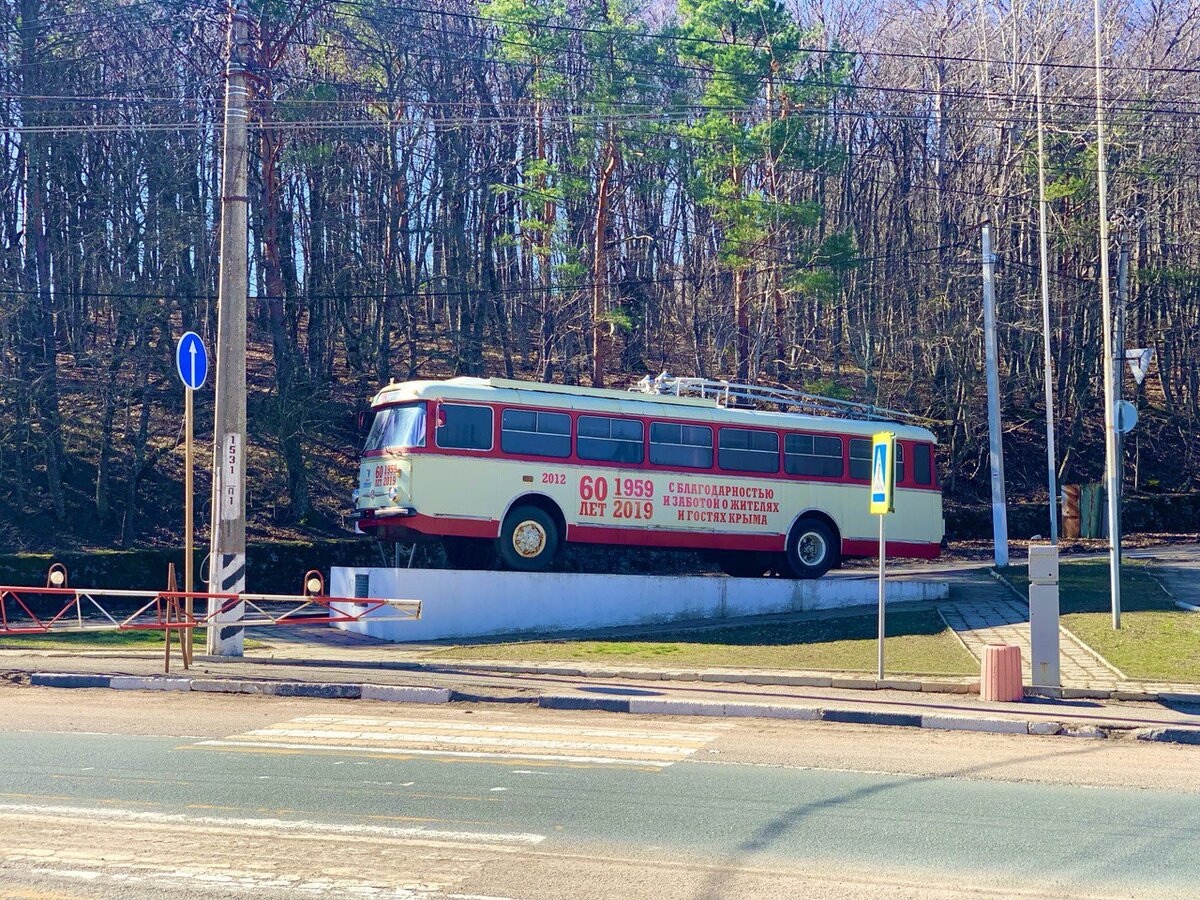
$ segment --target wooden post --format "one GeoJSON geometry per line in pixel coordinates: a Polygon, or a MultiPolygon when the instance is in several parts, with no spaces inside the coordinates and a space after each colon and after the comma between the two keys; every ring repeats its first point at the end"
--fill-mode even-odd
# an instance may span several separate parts
{"type": "MultiPolygon", "coordinates": [[[[171,628],[173,610],[176,614],[174,619],[178,620],[178,598],[170,595],[177,590],[176,576],[174,563],[168,563],[167,592],[169,596],[166,599],[164,614],[165,625],[164,658],[164,673],[170,673],[171,628]]],[[[182,653],[182,638],[181,640],[181,655],[182,653]]]]}

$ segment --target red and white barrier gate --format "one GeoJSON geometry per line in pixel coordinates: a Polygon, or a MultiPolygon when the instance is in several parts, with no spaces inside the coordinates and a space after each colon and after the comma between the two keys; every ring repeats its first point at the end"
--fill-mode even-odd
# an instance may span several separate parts
{"type": "Polygon", "coordinates": [[[394,620],[419,620],[422,606],[419,600],[332,597],[323,595],[219,594],[201,592],[113,590],[54,587],[0,586],[0,635],[25,635],[117,631],[188,630],[213,626],[264,627],[286,625],[350,623],[390,609],[378,618],[394,620]],[[31,608],[33,598],[51,599],[50,612],[38,617],[31,608]],[[126,608],[130,600],[143,601],[131,614],[109,612],[115,601],[126,608]],[[245,616],[235,622],[220,619],[241,604],[245,604],[245,616]],[[201,609],[190,615],[176,613],[190,597],[201,609]],[[278,612],[268,611],[268,607],[284,607],[278,612]],[[217,601],[209,612],[209,600],[217,601]]]}

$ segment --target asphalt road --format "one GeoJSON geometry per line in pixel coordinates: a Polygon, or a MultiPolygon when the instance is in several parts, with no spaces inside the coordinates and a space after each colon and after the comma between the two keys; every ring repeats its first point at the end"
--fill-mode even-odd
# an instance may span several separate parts
{"type": "Polygon", "coordinates": [[[829,724],[655,718],[478,705],[431,707],[239,697],[5,688],[0,695],[0,898],[326,895],[418,898],[717,897],[1193,896],[1200,871],[1200,749],[1152,744],[864,728],[829,724]]]}

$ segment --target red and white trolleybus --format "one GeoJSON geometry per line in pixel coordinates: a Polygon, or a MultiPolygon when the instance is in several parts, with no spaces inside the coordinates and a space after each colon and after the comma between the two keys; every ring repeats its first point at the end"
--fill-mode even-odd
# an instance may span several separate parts
{"type": "Polygon", "coordinates": [[[747,399],[829,410],[820,399],[767,390],[757,397],[753,388],[662,377],[642,380],[639,390],[605,390],[498,379],[459,378],[389,384],[373,400],[374,419],[364,450],[354,499],[356,528],[385,540],[441,538],[452,565],[478,567],[496,556],[512,570],[539,571],[550,565],[565,542],[686,548],[710,552],[727,574],[753,577],[771,571],[795,578],[817,578],[847,558],[877,553],[877,527],[867,508],[872,433],[887,429],[897,434],[896,512],[889,523],[887,549],[889,556],[931,558],[938,556],[944,528],[932,433],[923,427],[880,422],[876,411],[850,403],[832,409],[859,413],[858,417],[744,408],[747,399]]]}

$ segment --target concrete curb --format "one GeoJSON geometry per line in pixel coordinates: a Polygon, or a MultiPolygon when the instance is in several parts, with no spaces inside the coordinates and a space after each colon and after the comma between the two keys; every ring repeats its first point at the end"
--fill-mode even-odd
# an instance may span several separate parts
{"type": "Polygon", "coordinates": [[[30,677],[31,685],[36,686],[66,688],[110,688],[112,676],[102,675],[55,673],[33,673],[30,677]]]}
{"type": "Polygon", "coordinates": [[[1165,728],[1148,728],[1135,731],[1133,736],[1138,740],[1181,744],[1188,745],[1200,745],[1200,730],[1192,730],[1181,728],[1163,727],[1165,728]]]}
{"type": "MultiPolygon", "coordinates": [[[[978,676],[963,676],[957,679],[925,679],[911,675],[880,680],[850,672],[843,673],[819,672],[794,673],[777,671],[645,669],[634,667],[609,667],[565,666],[561,664],[499,663],[484,660],[456,659],[444,662],[393,662],[365,661],[353,664],[356,668],[411,672],[471,671],[489,673],[649,681],[695,681],[715,683],[798,686],[803,687],[844,687],[868,690],[886,689],[916,692],[970,693],[978,690],[978,676]]],[[[273,657],[265,658],[246,656],[245,662],[316,667],[327,664],[325,660],[273,657]]]]}
{"type": "Polygon", "coordinates": [[[361,699],[394,702],[422,703],[427,704],[438,704],[451,702],[452,692],[447,688],[439,688],[391,685],[378,685],[362,684],[361,689],[361,699]]]}
{"type": "MultiPolygon", "coordinates": [[[[694,716],[772,718],[944,730],[952,730],[1019,735],[1080,737],[1099,739],[1132,732],[1127,727],[1079,723],[1065,725],[1055,721],[1007,719],[939,714],[915,714],[819,707],[786,706],[774,704],[730,703],[652,698],[601,698],[572,695],[555,696],[549,695],[538,698],[538,706],[551,709],[590,710],[628,713],[694,716]]],[[[1145,740],[1200,745],[1200,728],[1167,728],[1132,730],[1138,740],[1145,740]]]]}
{"type": "MultiPolygon", "coordinates": [[[[411,662],[398,663],[368,662],[356,664],[357,668],[419,673],[447,671],[552,676],[638,681],[693,682],[852,689],[865,691],[890,690],[917,693],[978,694],[978,676],[963,676],[956,680],[924,679],[917,676],[894,676],[882,680],[852,673],[795,673],[745,670],[691,671],[668,669],[640,669],[635,667],[601,668],[555,664],[492,663],[481,660],[456,660],[455,664],[411,662]]],[[[1200,686],[1194,693],[1158,690],[1145,683],[1125,679],[1112,688],[1058,688],[1026,686],[1025,696],[1040,696],[1058,699],[1093,699],[1176,702],[1200,705],[1200,686]]],[[[269,661],[304,666],[319,666],[323,661],[280,659],[269,661]]],[[[1087,653],[1089,648],[1067,631],[1067,636],[1087,653]]],[[[262,662],[248,656],[247,662],[262,662]]]]}
{"type": "MultiPolygon", "coordinates": [[[[978,677],[963,676],[957,680],[927,679],[909,675],[879,680],[850,673],[794,673],[750,670],[695,671],[624,668],[595,668],[555,665],[490,663],[485,661],[460,660],[454,665],[435,663],[362,661],[351,668],[419,673],[444,671],[538,675],[638,681],[694,682],[805,687],[832,687],[861,690],[890,690],[917,693],[973,694],[979,691],[978,677]]],[[[1200,704],[1200,686],[1194,692],[1163,689],[1162,684],[1126,680],[1110,688],[1061,688],[1026,686],[1024,695],[1050,697],[1056,699],[1089,699],[1200,704]]],[[[326,660],[246,657],[246,662],[284,664],[305,667],[331,666],[326,660]]],[[[455,700],[475,700],[488,698],[454,691],[455,700]]],[[[117,659],[134,655],[106,652],[101,655],[117,659]]],[[[1069,638],[1087,652],[1089,648],[1067,631],[1069,638]]],[[[230,691],[215,687],[194,687],[193,690],[230,691]]],[[[63,652],[46,656],[70,656],[63,652]]],[[[6,651],[0,650],[0,662],[6,651]]],[[[332,668],[347,668],[341,664],[332,668]]]]}
{"type": "MultiPolygon", "coordinates": [[[[953,730],[1016,734],[1037,733],[1032,728],[1046,723],[1023,722],[1018,720],[1011,720],[992,718],[980,718],[939,714],[926,714],[921,717],[921,727],[943,730],[953,730]]],[[[1048,732],[1054,734],[1059,733],[1057,728],[1052,732],[1048,732]]]]}
{"type": "MultiPolygon", "coordinates": [[[[630,698],[548,694],[515,700],[534,704],[547,709],[729,718],[764,718],[883,726],[1045,736],[1057,735],[1098,739],[1129,733],[1138,740],[1200,746],[1200,728],[1176,727],[1134,728],[1081,722],[1075,723],[933,713],[913,713],[765,703],[635,697],[630,698]]],[[[466,694],[446,688],[404,685],[377,685],[357,683],[320,683],[153,676],[130,676],[40,672],[28,674],[31,686],[66,688],[109,688],[117,690],[185,691],[426,704],[457,702],[514,702],[514,698],[466,694]]]]}
{"type": "Polygon", "coordinates": [[[148,676],[112,676],[108,687],[118,690],[148,690],[171,691],[188,691],[192,689],[192,680],[187,678],[148,676]]]}
{"type": "Polygon", "coordinates": [[[923,727],[922,721],[923,717],[918,714],[896,713],[876,711],[847,710],[823,708],[821,712],[821,719],[825,721],[852,724],[910,727],[918,728],[923,727]]]}

